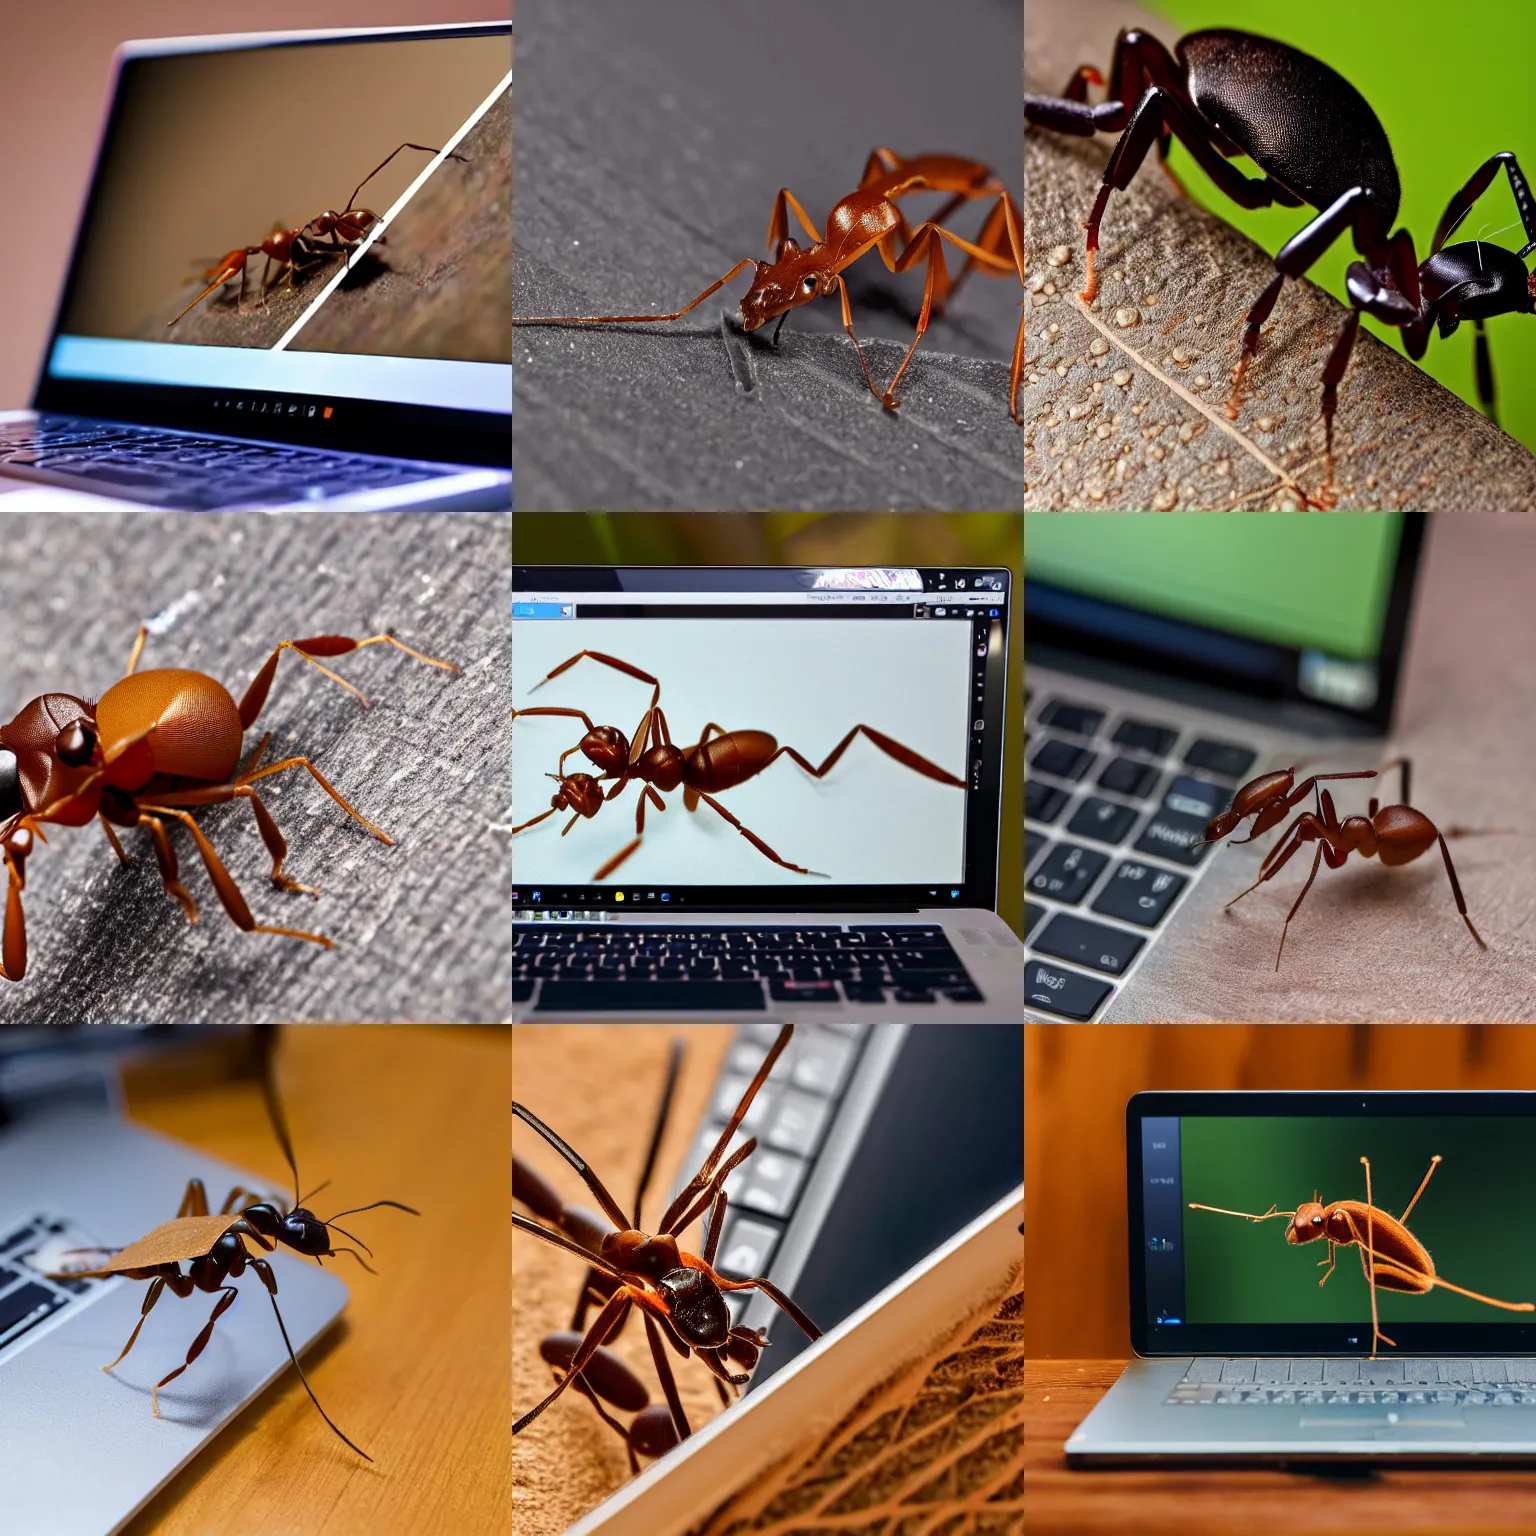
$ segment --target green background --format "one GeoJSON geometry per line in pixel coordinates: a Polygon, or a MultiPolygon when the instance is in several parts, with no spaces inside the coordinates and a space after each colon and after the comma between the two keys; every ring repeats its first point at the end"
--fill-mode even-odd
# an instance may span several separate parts
{"type": "Polygon", "coordinates": [[[1182,619],[1299,648],[1317,648],[1344,659],[1373,660],[1377,655],[1401,527],[1399,514],[1359,513],[1216,514],[1176,513],[1059,513],[1026,515],[1026,566],[1031,578],[1182,619]]]}
{"type": "MultiPolygon", "coordinates": [[[[1536,1175],[1530,1165],[1530,1121],[1512,1117],[1367,1120],[1353,1117],[1211,1117],[1181,1119],[1181,1165],[1186,1288],[1185,1315],[1188,1324],[1368,1322],[1371,1308],[1358,1247],[1337,1249],[1338,1266],[1324,1287],[1317,1286],[1327,1242],[1289,1245],[1281,1217],[1260,1224],[1187,1208],[1193,1201],[1261,1215],[1270,1205],[1291,1210],[1318,1191],[1323,1202],[1365,1198],[1365,1171],[1359,1157],[1370,1157],[1375,1206],[1397,1217],[1404,1210],[1436,1152],[1444,1158],[1406,1225],[1429,1250],[1438,1272],[1451,1282],[1504,1301],[1536,1301],[1536,1175]]],[[[1379,1292],[1380,1318],[1423,1322],[1526,1323],[1536,1315],[1506,1312],[1437,1288],[1423,1296],[1379,1292]]]]}
{"type": "MultiPolygon", "coordinates": [[[[1437,0],[1391,0],[1381,5],[1345,4],[1330,0],[1148,0],[1150,7],[1169,18],[1168,46],[1182,33],[1206,27],[1234,27],[1276,38],[1318,56],[1355,85],[1378,114],[1392,146],[1404,192],[1399,222],[1411,230],[1421,262],[1449,199],[1488,156],[1500,150],[1514,150],[1527,174],[1536,174],[1536,128],[1531,77],[1535,7],[1530,0],[1486,0],[1460,7],[1437,0]]],[[[1536,317],[1514,314],[1487,323],[1501,426],[1536,450],[1536,317]]],[[[1272,254],[1303,226],[1312,209],[1243,210],[1219,193],[1177,141],[1169,160],[1191,194],[1272,254]]],[[[1452,238],[1458,241],[1480,238],[1517,252],[1526,242],[1503,170],[1452,238]]],[[[1435,335],[1420,366],[1476,408],[1472,326],[1464,325],[1448,340],[1435,335]]],[[[1344,273],[1356,254],[1347,236],[1311,269],[1308,277],[1345,303],[1344,273]]],[[[1397,331],[1366,318],[1365,326],[1400,350],[1397,331]]],[[[1105,69],[1107,57],[1089,61],[1105,69]]],[[[1256,175],[1248,161],[1236,162],[1256,175]]]]}

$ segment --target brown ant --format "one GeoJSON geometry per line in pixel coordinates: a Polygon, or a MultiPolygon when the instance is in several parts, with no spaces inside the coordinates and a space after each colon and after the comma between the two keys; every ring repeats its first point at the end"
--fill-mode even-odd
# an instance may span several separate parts
{"type": "MultiPolygon", "coordinates": [[[[840,295],[844,330],[853,341],[869,390],[892,411],[900,404],[894,392],[927,328],[932,310],[942,310],[974,266],[1001,276],[1015,271],[1024,284],[1023,219],[1007,188],[989,167],[979,162],[948,154],[925,154],[905,160],[883,147],[870,153],[859,187],[832,207],[823,236],[787,187],[779,189],[766,238],[772,261],[744,259],[678,311],[657,315],[514,317],[514,325],[654,323],[679,319],[746,269],[753,269],[753,283],[740,302],[744,330],[755,331],[777,316],[774,343],[788,311],[821,296],[840,295]],[[849,299],[842,271],[875,247],[889,270],[900,274],[925,261],[926,281],[914,339],[890,384],[883,392],[876,387],[853,329],[849,299]],[[990,197],[997,198],[974,243],[964,240],[939,223],[963,202],[990,197]],[[913,231],[896,204],[899,198],[921,191],[953,194],[937,214],[913,231]],[[940,241],[948,241],[969,258],[951,282],[940,241]],[[803,250],[787,230],[790,211],[813,243],[803,250]]],[[[1024,316],[1022,309],[1010,369],[1009,412],[1016,423],[1024,423],[1017,403],[1023,370],[1024,316]]]]}
{"type": "MultiPolygon", "coordinates": [[[[512,1433],[520,1434],[572,1384],[580,1389],[600,1346],[620,1329],[632,1309],[639,1309],[678,1440],[691,1433],[662,1340],[703,1361],[723,1386],[741,1387],[768,1341],[760,1331],[732,1325],[723,1292],[757,1290],[767,1295],[814,1342],[821,1332],[789,1296],[763,1277],[732,1282],[713,1268],[727,1208],[724,1180],[757,1148],[753,1137],[726,1158],[726,1150],[757,1094],[792,1037],[794,1025],[784,1025],[710,1153],[665,1212],[654,1237],[639,1229],[640,1211],[627,1217],[586,1161],[526,1107],[514,1101],[512,1111],[555,1149],[578,1173],[616,1230],[604,1232],[595,1244],[585,1232],[586,1241],[512,1212],[513,1225],[579,1257],[612,1286],[606,1303],[574,1352],[561,1352],[556,1362],[563,1373],[551,1393],[514,1423],[512,1433]],[[680,1250],[676,1236],[708,1212],[708,1229],[701,1257],[680,1250]]],[[[535,1185],[525,1175],[514,1191],[548,1219],[570,1228],[567,1210],[541,1178],[535,1185]]]]}
{"type": "MultiPolygon", "coordinates": [[[[1305,842],[1319,843],[1308,878],[1285,920],[1275,966],[1278,971],[1288,928],[1313,883],[1323,860],[1333,870],[1343,866],[1351,852],[1366,858],[1378,855],[1385,866],[1401,866],[1419,857],[1438,841],[1458,911],[1480,949],[1488,948],[1470,919],[1444,834],[1421,812],[1409,806],[1411,765],[1408,759],[1398,759],[1381,769],[1313,776],[1292,788],[1296,768],[1257,777],[1238,790],[1230,810],[1210,821],[1202,843],[1215,842],[1228,835],[1247,814],[1256,817],[1246,843],[1283,820],[1289,809],[1310,792],[1318,794],[1318,811],[1302,811],[1265,856],[1257,881],[1226,904],[1228,908],[1278,873],[1305,842]],[[1373,777],[1394,767],[1400,771],[1402,803],[1381,807],[1378,798],[1370,799],[1367,815],[1338,819],[1330,791],[1316,789],[1321,780],[1373,777]]],[[[1452,827],[1451,836],[1462,834],[1464,828],[1452,827]]]]}
{"type": "Polygon", "coordinates": [[[1298,1245],[1326,1238],[1328,1242],[1327,1268],[1318,1283],[1321,1287],[1335,1270],[1337,1248],[1357,1244],[1371,1297],[1373,1332],[1371,1358],[1375,1360],[1378,1339],[1395,1348],[1396,1344],[1379,1330],[1377,1289],[1423,1295],[1435,1288],[1446,1289],[1496,1308],[1524,1312],[1536,1311],[1536,1304],[1500,1301],[1450,1283],[1437,1275],[1431,1253],[1406,1229],[1406,1220],[1443,1158],[1436,1153],[1420,1185],[1400,1217],[1395,1218],[1372,1204],[1370,1160],[1362,1155],[1366,1181],[1366,1202],[1346,1200],[1322,1206],[1317,1195],[1293,1211],[1268,1210],[1260,1216],[1190,1202],[1190,1208],[1235,1216],[1256,1223],[1277,1217],[1292,1218],[1284,1236],[1289,1244],[1298,1245]]]}
{"type": "MultiPolygon", "coordinates": [[[[345,254],[350,265],[352,252],[379,221],[379,213],[355,205],[360,191],[404,149],[416,149],[435,156],[443,151],[412,143],[402,143],[356,187],[343,212],[328,209],[306,224],[290,229],[277,228],[258,245],[234,249],[202,275],[209,285],[167,324],[172,327],[216,289],[239,273],[241,286],[237,301],[237,313],[244,310],[248,258],[258,254],[266,256],[261,285],[262,304],[274,285],[269,279],[274,264],[282,272],[278,282],[287,281],[291,288],[294,272],[307,270],[333,254],[345,254]]],[[[448,157],[467,163],[467,157],[449,151],[448,157]]]]}
{"type": "Polygon", "coordinates": [[[655,677],[617,658],[585,649],[561,664],[531,689],[530,693],[584,658],[591,658],[653,685],[652,700],[631,743],[616,726],[596,726],[582,710],[560,707],[539,707],[512,711],[513,717],[539,715],[566,716],[580,719],[588,731],[580,743],[562,753],[554,779],[560,784],[549,810],[511,829],[513,836],[566,809],[574,813],[560,835],[566,835],[579,818],[593,818],[633,780],[642,783],[634,839],[598,869],[592,880],[601,881],[619,867],[642,843],[647,798],[662,812],[667,807],[656,790],[671,791],[683,785],[685,807],[691,814],[702,799],[770,860],[783,867],[805,875],[826,876],[784,860],[712,796],[756,777],[781,756],[788,756],[816,779],[824,778],[859,733],[896,762],[941,783],[964,789],[966,782],[865,723],[853,726],[817,768],[793,747],[781,745],[767,732],[747,728],[728,732],[713,722],[706,723],[698,741],[688,750],[673,744],[659,703],[660,683],[655,677]],[[586,773],[564,774],[565,759],[579,751],[604,772],[599,778],[586,773]],[[601,785],[615,781],[605,796],[601,785]]]}
{"type": "Polygon", "coordinates": [[[359,690],[318,662],[382,642],[430,666],[458,672],[457,666],[422,655],[386,633],[360,640],[334,635],[280,642],[237,703],[216,679],[188,669],[135,671],[149,631],[141,626],[124,676],[93,704],[68,694],[50,693],[33,700],[0,729],[0,855],[9,878],[3,932],[0,938],[0,979],[20,981],[27,970],[27,942],[22,902],[26,864],[45,823],[81,828],[98,818],[118,858],[129,863],[113,827],[144,827],[152,839],[164,890],[179,901],[190,922],[197,922],[197,905],[182,884],[164,817],[187,826],[226,913],[245,932],[278,934],[332,947],[332,941],[318,934],[257,924],[242,894],[188,808],[247,800],[273,864],[270,878],[280,888],[319,895],[283,872],[287,843],[253,785],[260,779],[302,767],[343,810],[387,846],[393,840],[348,803],[306,756],[261,765],[272,736],[268,733],[242,769],[242,739],[262,711],[282,652],[290,650],[367,704],[359,690]]]}

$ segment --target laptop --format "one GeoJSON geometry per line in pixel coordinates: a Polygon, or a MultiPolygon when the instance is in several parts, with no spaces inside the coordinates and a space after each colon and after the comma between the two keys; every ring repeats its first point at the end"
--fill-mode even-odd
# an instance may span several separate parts
{"type": "Polygon", "coordinates": [[[1536,1458],[1536,1094],[1509,1092],[1161,1092],[1136,1094],[1127,1106],[1131,1340],[1137,1359],[1065,1443],[1074,1464],[1160,1460],[1284,1462],[1536,1458]],[[1330,1249],[1340,1202],[1352,1202],[1362,1225],[1368,1175],[1372,1208],[1404,1224],[1436,1280],[1425,1288],[1423,1264],[1391,1230],[1371,1237],[1377,1270],[1375,1347],[1365,1250],[1357,1240],[1330,1249]]]}
{"type": "MultiPolygon", "coordinates": [[[[13,1092],[3,1106],[14,1118],[0,1126],[0,1446],[0,1501],[6,1529],[102,1536],[117,1530],[257,1395],[292,1369],[261,1280],[252,1271],[233,1283],[240,1293],[195,1364],[160,1394],[160,1419],[151,1415],[150,1388],[179,1364],[208,1316],[213,1299],[198,1291],[187,1303],[165,1292],[127,1358],[109,1375],[101,1369],[118,1355],[140,1318],[146,1285],[122,1278],[52,1280],[70,1249],[127,1245],[175,1215],[190,1178],[201,1177],[216,1202],[237,1185],[265,1188],[261,1180],[128,1122],[73,1080],[66,1092],[52,1079],[35,1102],[13,1092]]],[[[279,1249],[269,1257],[279,1285],[279,1305],[296,1352],[302,1352],[340,1317],[348,1295],[342,1279],[279,1249]]],[[[316,1414],[315,1434],[327,1443],[334,1438],[316,1414]]]]}
{"type": "Polygon", "coordinates": [[[1009,578],[1007,569],[898,569],[514,567],[512,642],[513,753],[511,817],[514,1018],[648,1018],[1019,1021],[1022,947],[996,912],[1009,578]]]}
{"type": "MultiPolygon", "coordinates": [[[[1136,970],[1170,929],[1219,848],[1202,842],[1209,821],[1230,806],[1235,789],[1261,773],[1302,765],[1305,773],[1380,768],[1393,713],[1425,524],[1423,514],[1026,515],[1026,644],[1029,660],[1026,814],[1026,1010],[1031,1019],[1137,1018],[1136,970]]],[[[1396,771],[1366,786],[1336,786],[1342,815],[1364,810],[1369,793],[1390,804],[1405,797],[1396,771]]]]}
{"type": "Polygon", "coordinates": [[[193,510],[506,509],[511,501],[511,23],[168,39],[125,44],[117,53],[101,145],[31,409],[0,413],[0,509],[99,504],[193,510]],[[54,490],[18,490],[15,480],[42,482],[54,490]]]}

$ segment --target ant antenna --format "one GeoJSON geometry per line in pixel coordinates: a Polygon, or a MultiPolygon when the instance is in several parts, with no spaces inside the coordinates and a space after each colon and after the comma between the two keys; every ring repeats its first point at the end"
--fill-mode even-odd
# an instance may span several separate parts
{"type": "Polygon", "coordinates": [[[313,1190],[300,1198],[297,1205],[301,1205],[306,1201],[311,1199],[325,1188],[333,1181],[328,1179],[319,1186],[316,1186],[313,1190]]]}
{"type": "Polygon", "coordinates": [[[336,1216],[322,1223],[326,1226],[332,1226],[336,1220],[343,1216],[386,1206],[396,1208],[411,1214],[418,1215],[422,1214],[416,1209],[397,1201],[387,1199],[376,1201],[368,1205],[336,1213],[336,1216]]]}
{"type": "Polygon", "coordinates": [[[255,1040],[255,1053],[265,1102],[275,1133],[293,1174],[295,1195],[295,1209],[300,1204],[299,1195],[300,1183],[290,1135],[277,1093],[275,1081],[274,1058],[277,1039],[277,1026],[258,1025],[255,1040]]]}
{"type": "MultiPolygon", "coordinates": [[[[363,187],[381,171],[404,149],[415,149],[435,156],[443,152],[427,146],[411,143],[403,143],[395,150],[360,182],[346,205],[347,212],[356,208],[356,199],[363,187]]],[[[467,158],[450,151],[447,156],[468,163],[467,158]]]]}
{"type": "Polygon", "coordinates": [[[684,1050],[683,1042],[675,1036],[670,1045],[666,1079],[639,1181],[633,1207],[635,1228],[641,1231],[642,1204],[667,1124],[684,1050]]]}

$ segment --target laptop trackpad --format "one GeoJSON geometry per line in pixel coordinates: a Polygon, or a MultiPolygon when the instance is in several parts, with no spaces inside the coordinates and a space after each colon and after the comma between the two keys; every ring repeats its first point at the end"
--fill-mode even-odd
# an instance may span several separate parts
{"type": "Polygon", "coordinates": [[[1301,1428],[1347,1427],[1357,1430],[1370,1429],[1383,1439],[1420,1431],[1438,1432],[1466,1427],[1463,1418],[1459,1414],[1398,1412],[1366,1407],[1355,1408],[1341,1407],[1334,1410],[1322,1410],[1302,1415],[1298,1421],[1301,1428]]]}

